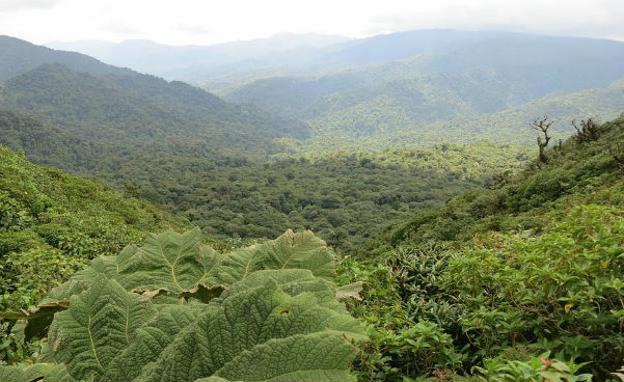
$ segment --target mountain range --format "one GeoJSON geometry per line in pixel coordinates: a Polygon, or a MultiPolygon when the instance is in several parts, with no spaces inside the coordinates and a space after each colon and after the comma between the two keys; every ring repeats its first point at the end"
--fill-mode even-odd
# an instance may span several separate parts
{"type": "MultiPolygon", "coordinates": [[[[617,116],[624,106],[617,82],[624,78],[624,43],[608,40],[537,35],[495,31],[421,30],[387,34],[358,39],[343,39],[333,36],[299,35],[280,35],[273,38],[200,47],[172,47],[144,41],[133,41],[117,44],[95,42],[57,43],[50,46],[89,52],[104,60],[174,79],[189,81],[211,91],[232,103],[252,105],[276,115],[299,120],[311,125],[311,138],[306,146],[331,151],[338,146],[344,148],[379,143],[382,148],[391,147],[409,135],[408,144],[431,144],[437,140],[426,137],[442,135],[455,142],[484,138],[527,144],[533,143],[533,135],[526,125],[543,110],[537,103],[549,104],[566,96],[566,111],[554,110],[559,132],[570,132],[569,123],[574,118],[600,117],[607,119],[617,116]],[[479,129],[476,135],[473,121],[492,120],[494,115],[517,116],[498,124],[497,129],[479,129]],[[610,94],[608,105],[602,104],[604,98],[590,98],[606,91],[610,94]],[[140,60],[154,63],[150,68],[140,60]],[[573,103],[583,97],[584,103],[573,103]],[[135,44],[141,48],[130,49],[135,44]]],[[[296,147],[287,138],[289,149],[296,147]]]]}
{"type": "Polygon", "coordinates": [[[304,138],[309,135],[309,128],[303,123],[268,113],[251,106],[242,106],[227,102],[199,88],[177,81],[168,82],[160,78],[108,65],[85,55],[53,50],[8,37],[0,37],[1,65],[0,73],[4,73],[0,107],[33,114],[43,121],[61,128],[77,139],[94,141],[101,147],[111,146],[110,150],[125,151],[158,147],[184,155],[206,155],[212,157],[227,155],[229,151],[245,152],[249,156],[265,156],[272,151],[272,140],[281,137],[304,138]]]}

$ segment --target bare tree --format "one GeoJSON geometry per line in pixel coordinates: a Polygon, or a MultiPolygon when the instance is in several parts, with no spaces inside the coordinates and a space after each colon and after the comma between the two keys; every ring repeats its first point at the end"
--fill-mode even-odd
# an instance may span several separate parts
{"type": "Polygon", "coordinates": [[[548,131],[554,122],[547,116],[542,117],[544,118],[533,120],[532,126],[538,133],[537,141],[539,149],[539,162],[544,164],[548,163],[548,158],[545,153],[545,150],[551,140],[551,136],[548,135],[548,131]]]}
{"type": "Polygon", "coordinates": [[[576,124],[576,120],[572,120],[572,125],[575,129],[577,133],[575,139],[580,143],[587,143],[592,141],[596,141],[599,137],[600,133],[599,124],[591,118],[586,119],[588,120],[581,120],[580,127],[576,124]]]}

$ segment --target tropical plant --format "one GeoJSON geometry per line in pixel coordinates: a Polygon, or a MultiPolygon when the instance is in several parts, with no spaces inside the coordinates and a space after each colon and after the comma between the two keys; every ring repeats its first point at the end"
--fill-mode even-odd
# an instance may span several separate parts
{"type": "Polygon", "coordinates": [[[128,246],[117,256],[105,256],[95,259],[91,265],[51,292],[40,306],[29,311],[4,315],[28,320],[24,332],[34,335],[49,325],[47,350],[39,360],[46,362],[25,368],[9,367],[0,368],[0,381],[29,382],[43,377],[46,382],[85,381],[125,382],[130,381],[195,381],[210,382],[243,381],[355,381],[349,370],[355,349],[352,343],[365,338],[361,326],[338,300],[356,296],[357,284],[337,289],[335,283],[334,254],[322,241],[309,232],[296,233],[289,231],[275,240],[223,254],[201,244],[201,234],[198,229],[181,234],[170,232],[150,236],[142,247],[128,246]]]}
{"type": "Polygon", "coordinates": [[[483,381],[492,382],[540,382],[544,381],[575,382],[589,382],[593,379],[591,374],[581,373],[578,371],[585,365],[581,364],[577,364],[572,361],[566,363],[556,359],[549,359],[549,353],[545,353],[537,357],[533,357],[527,361],[513,360],[506,360],[497,358],[485,360],[483,367],[474,367],[473,370],[483,381]]]}

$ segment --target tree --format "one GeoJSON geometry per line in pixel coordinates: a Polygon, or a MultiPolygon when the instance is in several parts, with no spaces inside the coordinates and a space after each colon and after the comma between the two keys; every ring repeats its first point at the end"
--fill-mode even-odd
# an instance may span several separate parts
{"type": "Polygon", "coordinates": [[[554,122],[547,116],[542,117],[544,118],[533,120],[532,126],[538,133],[537,141],[539,149],[539,162],[544,164],[548,163],[548,158],[545,153],[545,150],[551,140],[551,136],[548,135],[548,131],[554,122]],[[543,137],[541,136],[543,133],[543,137]]]}
{"type": "Polygon", "coordinates": [[[591,117],[586,120],[581,120],[580,127],[576,124],[576,120],[572,120],[572,125],[575,129],[577,133],[575,138],[578,143],[587,143],[592,141],[596,141],[599,137],[599,124],[592,119],[591,117]]]}

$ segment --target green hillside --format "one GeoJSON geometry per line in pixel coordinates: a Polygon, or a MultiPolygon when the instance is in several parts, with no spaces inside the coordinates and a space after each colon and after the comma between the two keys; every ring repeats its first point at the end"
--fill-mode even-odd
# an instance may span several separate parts
{"type": "Polygon", "coordinates": [[[34,45],[18,39],[3,37],[0,41],[1,54],[29,63],[19,65],[12,59],[0,60],[0,69],[10,74],[0,78],[3,83],[0,99],[0,107],[32,113],[47,123],[69,132],[75,137],[88,141],[94,141],[122,157],[136,150],[150,149],[211,158],[229,156],[266,157],[278,148],[271,144],[274,138],[306,138],[309,134],[308,125],[292,119],[274,116],[250,106],[240,106],[228,103],[205,91],[181,82],[169,82],[159,78],[104,64],[87,56],[54,50],[34,45]]]}
{"type": "Polygon", "coordinates": [[[624,109],[624,81],[620,80],[605,87],[586,89],[581,91],[548,96],[537,99],[516,107],[509,108],[499,112],[481,115],[468,114],[456,117],[446,121],[432,123],[420,131],[404,131],[387,140],[386,144],[393,146],[401,144],[415,144],[419,142],[435,142],[438,133],[451,141],[469,142],[486,136],[498,142],[533,145],[535,140],[534,131],[528,127],[537,116],[547,115],[555,121],[553,132],[557,134],[558,139],[566,138],[575,132],[570,122],[591,117],[604,121],[611,120],[618,117],[624,109]]]}
{"type": "MultiPolygon", "coordinates": [[[[472,38],[446,45],[443,40],[437,49],[433,39],[431,49],[393,61],[377,60],[332,71],[325,66],[317,72],[311,69],[297,76],[264,78],[240,85],[224,95],[227,100],[255,105],[271,112],[300,119],[309,123],[313,130],[312,138],[305,147],[314,151],[324,146],[365,147],[375,144],[390,147],[403,144],[432,144],[438,139],[456,143],[488,138],[506,142],[533,144],[532,135],[518,133],[518,126],[545,112],[557,114],[567,126],[572,118],[598,117],[608,121],[624,109],[624,101],[621,90],[624,71],[619,63],[624,59],[624,44],[616,41],[552,37],[492,32],[472,38]]],[[[400,47],[404,37],[406,45],[396,49],[397,55],[410,50],[411,37],[407,33],[364,39],[361,52],[353,52],[355,57],[366,57],[367,40],[383,52],[383,46],[373,43],[376,38],[400,47]]]]}
{"type": "Polygon", "coordinates": [[[172,217],[149,204],[121,193],[94,181],[69,175],[57,170],[33,164],[23,156],[0,146],[0,274],[0,309],[29,307],[36,302],[52,287],[66,279],[96,256],[116,253],[127,244],[142,240],[148,232],[187,227],[187,223],[181,219],[172,217]]]}
{"type": "Polygon", "coordinates": [[[156,142],[169,141],[167,150],[209,157],[225,155],[232,151],[240,155],[265,156],[272,151],[271,140],[278,137],[301,138],[307,136],[307,127],[303,124],[269,116],[252,108],[245,108],[229,104],[206,92],[182,83],[169,83],[163,80],[143,75],[97,77],[86,73],[76,72],[58,64],[47,64],[6,81],[2,107],[31,112],[76,136],[114,147],[119,151],[152,146],[156,142]]]}
{"type": "Polygon", "coordinates": [[[589,372],[602,381],[621,366],[624,353],[624,335],[622,331],[624,284],[622,279],[624,246],[624,118],[599,126],[593,138],[578,139],[578,135],[547,151],[547,163],[534,162],[516,176],[502,176],[488,188],[476,190],[451,200],[442,208],[417,215],[404,224],[388,232],[359,253],[358,259],[347,259],[342,266],[344,280],[364,278],[368,283],[362,302],[352,308],[378,330],[361,359],[362,380],[402,381],[419,376],[462,379],[461,374],[506,380],[522,370],[522,381],[550,377],[542,373],[550,367],[536,357],[548,351],[551,357],[568,362],[568,367],[558,366],[552,372],[589,372]]]}
{"type": "MultiPolygon", "coordinates": [[[[311,117],[309,123],[314,131],[311,137],[303,142],[287,138],[276,140],[287,148],[286,152],[331,152],[338,146],[345,150],[359,150],[367,147],[386,148],[421,146],[432,146],[441,142],[456,143],[467,143],[487,139],[502,143],[533,146],[535,139],[533,132],[528,126],[537,116],[548,115],[556,122],[553,128],[559,138],[565,138],[574,132],[570,121],[591,117],[605,121],[618,117],[624,108],[624,81],[618,80],[604,87],[586,89],[574,92],[550,95],[493,113],[476,113],[465,105],[458,106],[457,110],[445,116],[446,112],[455,108],[455,102],[443,94],[430,97],[441,102],[419,100],[418,111],[410,114],[401,103],[389,96],[382,94],[355,106],[344,109],[334,110],[318,117],[311,117]]],[[[432,88],[432,92],[439,92],[438,88],[432,88]]]]}
{"type": "Polygon", "coordinates": [[[29,43],[23,40],[7,36],[0,36],[0,73],[0,83],[11,78],[29,71],[43,64],[54,63],[61,64],[78,71],[90,73],[96,75],[114,74],[127,75],[132,73],[132,71],[107,65],[91,57],[79,53],[58,51],[29,43]]]}

